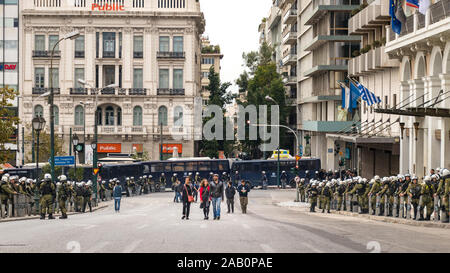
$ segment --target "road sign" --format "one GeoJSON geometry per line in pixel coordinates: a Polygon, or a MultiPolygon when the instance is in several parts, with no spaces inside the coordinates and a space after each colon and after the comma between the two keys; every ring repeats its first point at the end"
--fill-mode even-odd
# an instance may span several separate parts
{"type": "Polygon", "coordinates": [[[301,158],[301,156],[296,156],[296,161],[299,161],[301,158]]]}
{"type": "Polygon", "coordinates": [[[97,175],[99,171],[99,170],[100,169],[97,168],[93,169],[94,176],[95,175],[97,175]]]}
{"type": "MultiPolygon", "coordinates": [[[[73,156],[63,156],[59,157],[55,157],[55,166],[59,166],[74,165],[75,163],[75,157],[73,156]]],[[[50,157],[49,162],[51,165],[51,159],[50,157]]]]}

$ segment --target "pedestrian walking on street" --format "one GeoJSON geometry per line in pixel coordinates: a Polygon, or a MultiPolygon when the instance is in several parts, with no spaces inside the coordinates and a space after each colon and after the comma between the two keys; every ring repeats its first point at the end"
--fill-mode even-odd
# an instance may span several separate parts
{"type": "Polygon", "coordinates": [[[213,180],[210,184],[212,198],[213,212],[214,216],[214,220],[220,220],[220,206],[224,196],[224,188],[223,184],[219,179],[219,175],[214,173],[213,180]]]}
{"type": "Polygon", "coordinates": [[[203,179],[201,183],[199,191],[201,203],[200,206],[201,209],[203,209],[204,216],[204,220],[208,220],[209,218],[209,212],[211,200],[211,192],[209,183],[207,179],[203,179]]]}
{"type": "Polygon", "coordinates": [[[115,212],[120,212],[120,206],[122,194],[122,188],[120,184],[120,183],[117,182],[113,189],[113,193],[115,208],[115,212]]]}
{"type": "Polygon", "coordinates": [[[191,179],[189,176],[185,178],[185,183],[182,187],[183,189],[182,193],[181,198],[183,205],[183,214],[182,219],[184,219],[189,220],[190,208],[191,204],[194,200],[193,193],[193,188],[191,184],[191,179]]]}
{"type": "Polygon", "coordinates": [[[243,214],[246,214],[247,212],[248,198],[248,194],[250,191],[250,187],[245,182],[245,180],[241,180],[241,184],[238,186],[237,190],[239,194],[240,198],[241,209],[243,214]]]}
{"type": "Polygon", "coordinates": [[[225,192],[227,200],[227,204],[228,212],[226,213],[234,213],[234,199],[236,191],[231,181],[228,181],[227,186],[225,190],[225,192]]]}

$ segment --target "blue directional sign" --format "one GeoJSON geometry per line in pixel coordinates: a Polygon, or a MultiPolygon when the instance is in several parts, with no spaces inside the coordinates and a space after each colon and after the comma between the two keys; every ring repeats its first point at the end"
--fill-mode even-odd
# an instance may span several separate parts
{"type": "MultiPolygon", "coordinates": [[[[55,157],[55,166],[59,166],[74,165],[75,163],[75,157],[73,156],[63,156],[59,157],[55,157]]],[[[51,157],[49,160],[49,163],[51,163],[51,157]]]]}

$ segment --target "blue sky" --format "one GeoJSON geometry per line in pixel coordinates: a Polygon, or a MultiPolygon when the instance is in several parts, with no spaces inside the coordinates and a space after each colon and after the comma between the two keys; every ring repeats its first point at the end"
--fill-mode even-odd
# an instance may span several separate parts
{"type": "MultiPolygon", "coordinates": [[[[258,49],[259,42],[258,27],[263,17],[268,16],[272,2],[271,0],[200,0],[201,8],[205,16],[206,24],[206,29],[204,35],[208,36],[212,44],[219,44],[224,55],[221,65],[222,69],[221,74],[222,83],[228,81],[234,83],[242,71],[242,53],[258,49]]],[[[237,92],[237,87],[234,86],[230,89],[237,92]]]]}

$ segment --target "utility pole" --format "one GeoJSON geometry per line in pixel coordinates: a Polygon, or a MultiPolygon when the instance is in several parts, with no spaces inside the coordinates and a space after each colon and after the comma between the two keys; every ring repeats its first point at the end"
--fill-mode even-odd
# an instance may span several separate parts
{"type": "Polygon", "coordinates": [[[162,162],[163,158],[163,124],[161,120],[160,127],[160,159],[162,162]]]}
{"type": "Polygon", "coordinates": [[[24,159],[25,155],[24,152],[25,138],[24,131],[24,127],[22,127],[22,168],[24,165],[24,159]]]}

